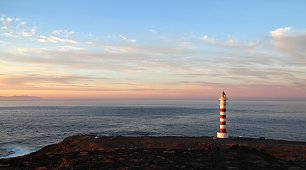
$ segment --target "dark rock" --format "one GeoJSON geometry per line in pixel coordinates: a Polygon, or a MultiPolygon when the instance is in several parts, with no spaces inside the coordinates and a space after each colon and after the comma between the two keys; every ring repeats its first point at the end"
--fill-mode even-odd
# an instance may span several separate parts
{"type": "Polygon", "coordinates": [[[38,151],[25,156],[7,159],[0,159],[0,169],[35,169],[39,170],[48,169],[306,169],[306,142],[295,142],[271,140],[264,140],[247,138],[239,139],[231,138],[229,139],[215,140],[210,137],[151,137],[147,136],[139,137],[125,137],[121,136],[111,137],[103,136],[98,138],[92,135],[81,135],[69,137],[57,144],[47,146],[38,151]]]}

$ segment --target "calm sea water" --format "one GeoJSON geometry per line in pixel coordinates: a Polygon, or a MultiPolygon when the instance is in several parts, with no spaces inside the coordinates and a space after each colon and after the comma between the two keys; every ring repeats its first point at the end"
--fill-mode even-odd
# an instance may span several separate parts
{"type": "MultiPolygon", "coordinates": [[[[219,128],[219,110],[218,101],[106,101],[18,101],[0,101],[0,157],[10,157],[25,154],[39,149],[47,145],[58,142],[71,135],[90,133],[100,135],[116,135],[139,136],[147,135],[156,136],[174,135],[185,136],[214,136],[219,128]]],[[[273,139],[280,139],[300,141],[306,141],[306,101],[229,101],[227,109],[227,130],[231,136],[261,137],[262,136],[273,139]]]]}

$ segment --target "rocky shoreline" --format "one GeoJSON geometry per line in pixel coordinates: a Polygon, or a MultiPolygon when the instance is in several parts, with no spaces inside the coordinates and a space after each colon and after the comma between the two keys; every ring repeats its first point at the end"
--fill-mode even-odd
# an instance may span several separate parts
{"type": "Polygon", "coordinates": [[[244,138],[214,139],[211,137],[152,137],[148,136],[136,137],[110,136],[81,135],[69,137],[57,144],[50,145],[28,155],[14,158],[4,159],[0,159],[0,169],[92,169],[306,169],[306,142],[297,142],[291,141],[244,138]]]}

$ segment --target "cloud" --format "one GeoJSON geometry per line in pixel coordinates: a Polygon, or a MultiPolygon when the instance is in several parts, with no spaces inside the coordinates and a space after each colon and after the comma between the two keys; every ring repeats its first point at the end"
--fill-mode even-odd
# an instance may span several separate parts
{"type": "Polygon", "coordinates": [[[217,45],[225,47],[235,47],[239,45],[238,42],[238,40],[237,39],[232,37],[227,39],[226,41],[221,41],[217,39],[211,38],[206,35],[205,34],[202,38],[203,41],[210,44],[217,45]]]}
{"type": "Polygon", "coordinates": [[[2,16],[0,18],[0,36],[11,38],[16,38],[21,37],[26,38],[35,36],[37,28],[36,26],[29,27],[26,22],[18,18],[13,18],[2,16]]]}
{"type": "Polygon", "coordinates": [[[0,87],[4,88],[4,87],[8,86],[8,89],[15,89],[26,88],[29,90],[34,89],[38,90],[39,89],[66,89],[66,90],[70,88],[72,90],[83,88],[84,89],[88,88],[89,89],[97,87],[93,84],[89,85],[88,82],[93,82],[97,81],[104,80],[104,78],[96,77],[85,76],[65,75],[50,75],[46,76],[42,74],[24,74],[22,75],[8,75],[0,76],[1,84],[0,82],[0,87]],[[55,86],[57,87],[51,87],[53,86],[51,85],[55,86]]]}
{"type": "Polygon", "coordinates": [[[51,35],[36,35],[37,33],[37,27],[35,26],[28,26],[27,22],[24,21],[18,18],[13,18],[9,17],[1,16],[0,21],[0,36],[2,36],[8,38],[22,38],[31,40],[35,39],[39,42],[44,43],[48,42],[51,43],[74,44],[73,45],[79,44],[79,42],[75,40],[68,38],[66,38],[74,34],[74,32],[73,31],[61,30],[54,30],[51,35]]]}
{"type": "Polygon", "coordinates": [[[203,41],[207,43],[215,44],[217,41],[216,39],[211,38],[206,35],[205,34],[202,38],[203,41]]]}
{"type": "Polygon", "coordinates": [[[75,35],[75,32],[66,30],[55,30],[51,32],[53,33],[51,34],[58,36],[64,36],[64,37],[73,35],[74,33],[75,35]]]}
{"type": "Polygon", "coordinates": [[[213,38],[209,37],[206,35],[205,35],[201,37],[201,40],[206,43],[209,44],[221,47],[230,48],[236,48],[248,50],[254,50],[256,48],[257,44],[253,42],[247,43],[240,43],[235,37],[231,37],[226,40],[227,41],[223,41],[213,38]]]}
{"type": "Polygon", "coordinates": [[[283,28],[279,28],[270,32],[271,37],[274,38],[281,38],[288,32],[292,30],[291,27],[285,27],[283,28]]]}
{"type": "Polygon", "coordinates": [[[7,19],[6,17],[6,20],[9,24],[13,19],[8,17],[7,19]]]}
{"type": "Polygon", "coordinates": [[[28,31],[23,31],[22,30],[21,35],[25,37],[30,37],[35,35],[37,27],[34,27],[32,28],[28,31]]]}
{"type": "Polygon", "coordinates": [[[57,37],[55,36],[42,36],[44,35],[40,36],[39,37],[37,40],[39,42],[43,43],[47,42],[52,43],[58,43],[69,44],[73,44],[75,45],[79,43],[79,42],[76,41],[71,39],[57,37]]]}
{"type": "Polygon", "coordinates": [[[130,39],[122,35],[119,35],[120,37],[123,41],[126,41],[134,43],[137,41],[134,39],[130,39]]]}
{"type": "Polygon", "coordinates": [[[9,17],[1,16],[0,19],[2,25],[6,27],[9,27],[12,23],[12,22],[16,20],[17,22],[17,18],[15,19],[9,17]]]}
{"type": "Polygon", "coordinates": [[[27,23],[23,21],[21,22],[17,25],[18,30],[19,29],[21,29],[26,27],[27,25],[27,23]]]}
{"type": "Polygon", "coordinates": [[[40,38],[37,39],[37,41],[42,43],[47,42],[47,37],[42,35],[38,37],[40,38]]]}
{"type": "Polygon", "coordinates": [[[241,43],[235,38],[229,38],[223,41],[205,35],[200,39],[208,44],[221,48],[221,49],[209,55],[214,55],[206,62],[202,62],[206,67],[207,69],[203,70],[203,75],[210,77],[210,82],[216,82],[236,85],[243,84],[247,86],[256,85],[262,85],[301,86],[301,84],[306,85],[306,75],[302,73],[305,68],[306,50],[305,32],[299,32],[295,31],[290,27],[285,27],[283,28],[276,29],[268,33],[270,40],[270,42],[264,39],[255,43],[241,43]],[[208,67],[211,63],[214,67],[208,67]],[[216,73],[211,73],[212,69],[216,73]],[[228,51],[223,51],[222,49],[226,49],[228,51]]]}
{"type": "Polygon", "coordinates": [[[282,28],[279,28],[272,31],[271,30],[270,37],[270,41],[273,48],[290,56],[305,64],[306,62],[306,31],[298,31],[294,30],[290,27],[286,27],[282,28]]]}
{"type": "MultiPolygon", "coordinates": [[[[168,67],[177,67],[184,69],[182,66],[176,66],[173,62],[179,63],[180,61],[179,57],[168,58],[164,58],[164,55],[174,56],[179,55],[184,51],[182,48],[172,48],[137,45],[120,44],[122,45],[114,44],[100,44],[94,43],[90,49],[74,47],[75,46],[58,46],[51,48],[18,48],[14,49],[8,53],[1,55],[4,56],[11,56],[9,57],[0,57],[3,60],[12,62],[45,64],[46,65],[64,66],[73,69],[115,70],[128,71],[139,71],[145,69],[150,70],[154,70],[154,68],[164,69],[168,69],[168,67]]],[[[47,37],[40,37],[42,41],[47,41],[47,37]]]]}
{"type": "Polygon", "coordinates": [[[61,38],[53,36],[50,36],[47,38],[48,42],[55,43],[63,43],[74,44],[78,44],[78,42],[74,40],[66,39],[61,38]]]}
{"type": "Polygon", "coordinates": [[[148,30],[153,34],[156,34],[158,32],[156,30],[151,28],[151,29],[148,30]]]}
{"type": "Polygon", "coordinates": [[[80,43],[79,42],[71,38],[67,38],[74,34],[74,32],[73,31],[63,30],[54,30],[51,35],[37,35],[37,27],[35,26],[28,26],[27,22],[22,20],[18,18],[14,18],[2,16],[0,18],[0,37],[15,39],[16,42],[13,44],[18,45],[18,41],[22,40],[26,40],[31,41],[31,42],[36,41],[40,43],[45,43],[71,45],[77,45],[80,43]]]}
{"type": "Polygon", "coordinates": [[[146,91],[163,91],[168,89],[153,87],[144,87],[141,85],[123,80],[117,81],[115,79],[111,79],[103,77],[90,76],[64,75],[52,75],[46,76],[43,74],[21,74],[23,75],[2,74],[0,77],[0,86],[2,90],[19,90],[23,89],[32,90],[57,90],[74,91],[78,91],[82,93],[90,91],[96,91],[107,92],[105,91],[114,92],[122,92],[127,91],[125,92],[146,91]]]}
{"type": "Polygon", "coordinates": [[[8,31],[10,32],[5,32],[1,33],[2,36],[11,38],[18,37],[13,33],[15,32],[8,31]]]}

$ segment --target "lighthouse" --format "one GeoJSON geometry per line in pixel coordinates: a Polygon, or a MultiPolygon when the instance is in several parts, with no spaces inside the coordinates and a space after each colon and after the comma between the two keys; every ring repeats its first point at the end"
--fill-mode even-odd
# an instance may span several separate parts
{"type": "Polygon", "coordinates": [[[228,138],[228,133],[226,131],[226,102],[227,98],[225,93],[223,92],[225,91],[223,91],[219,100],[220,102],[220,129],[218,133],[217,131],[217,138],[228,138]]]}

